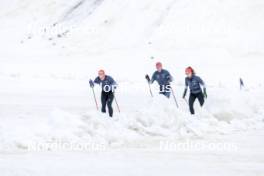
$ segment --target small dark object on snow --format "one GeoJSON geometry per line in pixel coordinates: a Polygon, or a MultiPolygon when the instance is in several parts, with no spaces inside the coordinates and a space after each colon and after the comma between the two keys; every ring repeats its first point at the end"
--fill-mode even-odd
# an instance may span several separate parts
{"type": "Polygon", "coordinates": [[[244,86],[244,82],[242,78],[239,79],[240,86],[240,90],[242,90],[242,88],[246,87],[244,86]]]}

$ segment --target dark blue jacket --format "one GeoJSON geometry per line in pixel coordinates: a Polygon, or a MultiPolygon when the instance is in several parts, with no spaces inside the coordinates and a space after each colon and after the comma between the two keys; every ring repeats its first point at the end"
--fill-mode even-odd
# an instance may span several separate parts
{"type": "Polygon", "coordinates": [[[172,77],[170,73],[166,70],[162,69],[161,72],[155,71],[153,75],[152,76],[151,83],[154,83],[152,82],[157,81],[159,85],[169,85],[173,78],[172,77]]]}
{"type": "Polygon", "coordinates": [[[96,80],[95,78],[94,83],[98,84],[102,86],[102,90],[105,92],[107,92],[114,91],[117,85],[114,79],[110,76],[106,75],[104,80],[102,80],[98,77],[96,77],[96,80]]]}
{"type": "Polygon", "coordinates": [[[199,76],[193,75],[191,78],[187,77],[185,79],[185,85],[187,90],[188,86],[190,88],[190,92],[193,94],[197,94],[202,92],[201,85],[205,88],[205,84],[204,82],[199,76]]]}

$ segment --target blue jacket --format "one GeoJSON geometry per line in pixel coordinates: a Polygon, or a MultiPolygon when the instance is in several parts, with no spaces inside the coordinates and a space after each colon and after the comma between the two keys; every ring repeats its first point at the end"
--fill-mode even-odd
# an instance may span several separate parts
{"type": "Polygon", "coordinates": [[[152,82],[157,81],[160,86],[165,85],[169,85],[172,80],[173,79],[171,75],[167,70],[163,69],[162,68],[161,72],[155,71],[153,75],[152,76],[151,83],[154,83],[152,82]]]}
{"type": "Polygon", "coordinates": [[[102,80],[98,77],[96,77],[96,80],[95,78],[94,83],[98,84],[102,86],[102,91],[107,92],[114,91],[117,85],[114,79],[110,76],[106,75],[104,80],[102,80]]]}
{"type": "Polygon", "coordinates": [[[185,85],[187,90],[188,86],[190,88],[190,92],[193,94],[197,94],[202,92],[201,85],[205,88],[205,84],[204,82],[199,76],[193,75],[191,78],[187,77],[185,79],[185,85]]]}

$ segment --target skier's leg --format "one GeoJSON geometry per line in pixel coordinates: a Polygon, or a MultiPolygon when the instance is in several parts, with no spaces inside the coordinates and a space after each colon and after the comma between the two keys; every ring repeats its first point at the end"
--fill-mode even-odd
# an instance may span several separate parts
{"type": "Polygon", "coordinates": [[[101,103],[102,105],[101,112],[106,113],[106,106],[107,100],[107,96],[105,92],[102,92],[101,95],[101,103]]]}
{"type": "Polygon", "coordinates": [[[114,98],[114,94],[111,92],[108,97],[107,101],[107,105],[109,113],[109,116],[112,117],[113,117],[113,110],[112,105],[114,98]]]}
{"type": "Polygon", "coordinates": [[[194,94],[190,94],[189,101],[189,106],[190,112],[192,115],[195,114],[194,107],[193,107],[196,97],[194,94]]]}
{"type": "Polygon", "coordinates": [[[160,88],[159,93],[159,94],[164,95],[165,95],[164,90],[164,86],[162,85],[160,85],[159,90],[160,88]]]}
{"type": "Polygon", "coordinates": [[[165,88],[166,94],[164,95],[168,98],[170,98],[171,92],[171,86],[170,85],[166,85],[166,90],[165,88]]]}
{"type": "Polygon", "coordinates": [[[200,105],[203,106],[204,104],[204,97],[203,93],[199,93],[198,96],[197,95],[200,105]]]}
{"type": "Polygon", "coordinates": [[[171,92],[165,92],[164,94],[167,98],[171,98],[170,97],[171,92]]]}

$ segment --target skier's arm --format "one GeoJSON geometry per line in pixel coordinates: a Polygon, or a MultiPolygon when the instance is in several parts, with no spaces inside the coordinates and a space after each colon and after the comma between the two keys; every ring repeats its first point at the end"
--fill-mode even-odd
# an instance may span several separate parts
{"type": "Polygon", "coordinates": [[[173,80],[173,78],[169,72],[167,70],[167,76],[166,77],[168,81],[168,82],[172,82],[173,80]]]}
{"type": "Polygon", "coordinates": [[[198,78],[199,83],[203,86],[203,93],[205,98],[207,98],[207,95],[206,86],[203,80],[199,77],[198,78]]]}
{"type": "Polygon", "coordinates": [[[199,77],[197,77],[199,84],[203,86],[203,88],[206,88],[206,86],[203,80],[199,77]]]}
{"type": "Polygon", "coordinates": [[[96,77],[94,81],[95,84],[100,84],[101,82],[101,81],[99,77],[96,77]]]}
{"type": "Polygon", "coordinates": [[[116,89],[117,85],[116,81],[111,77],[109,77],[110,85],[111,86],[115,89],[116,89]]]}
{"type": "Polygon", "coordinates": [[[188,82],[186,77],[185,82],[185,89],[184,90],[183,97],[184,99],[186,95],[188,90],[188,82]]]}
{"type": "Polygon", "coordinates": [[[150,81],[151,85],[155,80],[156,82],[156,72],[154,72],[150,81]]]}

